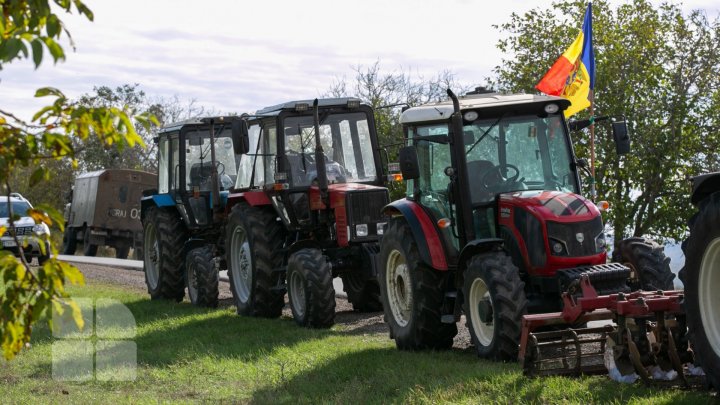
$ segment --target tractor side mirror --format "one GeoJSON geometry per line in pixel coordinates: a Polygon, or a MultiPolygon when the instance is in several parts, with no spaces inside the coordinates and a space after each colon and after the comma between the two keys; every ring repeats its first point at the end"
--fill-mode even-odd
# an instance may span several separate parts
{"type": "Polygon", "coordinates": [[[612,122],[612,131],[614,142],[615,140],[616,151],[618,155],[622,155],[628,153],[630,150],[630,139],[628,133],[627,123],[623,118],[623,120],[612,122]]]}
{"type": "Polygon", "coordinates": [[[235,154],[244,154],[248,153],[249,149],[249,139],[247,122],[244,120],[236,120],[232,122],[231,133],[232,138],[233,142],[233,146],[235,154]]]}
{"type": "Polygon", "coordinates": [[[418,160],[417,151],[414,146],[406,146],[399,149],[399,159],[400,169],[404,180],[418,179],[420,177],[418,160]]]}

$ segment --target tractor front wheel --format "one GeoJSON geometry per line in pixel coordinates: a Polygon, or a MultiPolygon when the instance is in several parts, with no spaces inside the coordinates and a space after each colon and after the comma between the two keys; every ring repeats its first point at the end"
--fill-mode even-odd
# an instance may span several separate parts
{"type": "Polygon", "coordinates": [[[518,269],[503,251],[494,251],[476,255],[470,261],[464,275],[464,310],[470,335],[478,355],[483,358],[498,360],[513,360],[517,358],[523,314],[527,313],[527,302],[524,291],[524,284],[520,279],[518,269]]]}
{"type": "Polygon", "coordinates": [[[311,249],[305,248],[294,253],[289,257],[287,274],[288,286],[288,296],[294,319],[300,326],[318,328],[326,328],[333,325],[335,313],[335,295],[331,268],[319,249],[311,249]]]}
{"type": "Polygon", "coordinates": [[[381,258],[380,274],[378,278],[385,318],[390,330],[390,337],[394,339],[397,347],[402,350],[441,349],[450,348],[457,333],[456,323],[441,323],[442,306],[447,278],[447,274],[436,270],[419,266],[420,260],[417,245],[409,227],[403,218],[396,218],[391,220],[382,240],[380,252],[381,258]]]}
{"type": "Polygon", "coordinates": [[[347,295],[348,301],[352,304],[355,311],[364,312],[374,312],[382,310],[382,304],[380,298],[379,284],[376,279],[369,278],[360,271],[351,271],[340,274],[343,284],[343,288],[347,295]]]}
{"type": "Polygon", "coordinates": [[[151,299],[170,299],[180,302],[184,296],[184,264],[183,247],[186,237],[185,227],[179,218],[168,211],[153,207],[143,217],[144,237],[143,246],[144,256],[143,261],[146,283],[151,299]]]}
{"type": "Polygon", "coordinates": [[[283,258],[279,251],[283,246],[283,229],[272,210],[250,207],[244,204],[238,204],[233,207],[228,220],[226,240],[226,250],[230,287],[237,309],[238,314],[271,318],[276,318],[281,315],[284,304],[284,292],[275,289],[279,284],[280,272],[273,271],[281,267],[283,258]]]}
{"type": "Polygon", "coordinates": [[[699,211],[690,221],[690,235],[683,245],[686,261],[681,277],[685,288],[685,307],[690,338],[695,354],[695,360],[702,366],[709,384],[713,386],[716,390],[720,390],[720,310],[720,251],[720,192],[716,192],[699,203],[699,211]]]}
{"type": "Polygon", "coordinates": [[[192,304],[197,306],[214,308],[218,306],[219,286],[219,275],[214,265],[212,250],[209,246],[202,246],[189,251],[186,258],[186,283],[189,297],[192,304]]]}
{"type": "Polygon", "coordinates": [[[629,285],[631,290],[634,291],[642,289],[646,291],[669,290],[673,289],[673,281],[675,277],[670,268],[670,259],[666,257],[662,246],[649,239],[637,237],[632,237],[616,243],[612,257],[613,261],[627,265],[635,275],[629,285]]]}

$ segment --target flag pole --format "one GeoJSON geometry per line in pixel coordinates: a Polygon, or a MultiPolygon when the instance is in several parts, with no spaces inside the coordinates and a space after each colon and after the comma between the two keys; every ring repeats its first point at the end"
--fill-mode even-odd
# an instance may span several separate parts
{"type": "Polygon", "coordinates": [[[591,120],[590,131],[590,147],[591,157],[590,168],[591,172],[590,187],[591,198],[594,202],[596,200],[597,196],[595,177],[595,135],[594,112],[594,92],[590,90],[591,94],[590,107],[591,120]]]}

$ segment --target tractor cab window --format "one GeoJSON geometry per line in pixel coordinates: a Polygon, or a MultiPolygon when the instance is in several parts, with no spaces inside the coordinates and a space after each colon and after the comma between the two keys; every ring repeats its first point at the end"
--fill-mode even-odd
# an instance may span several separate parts
{"type": "MultiPolygon", "coordinates": [[[[212,169],[210,132],[206,130],[189,130],[185,136],[186,142],[185,146],[186,170],[186,189],[190,191],[197,189],[201,191],[210,191],[212,184],[211,179],[212,169]]],[[[221,190],[229,190],[235,182],[237,175],[237,168],[230,128],[223,128],[215,133],[215,155],[217,172],[221,190]]]]}
{"type": "MultiPolygon", "coordinates": [[[[324,153],[324,160],[329,184],[351,182],[373,182],[377,176],[367,117],[364,113],[331,113],[320,111],[319,139],[324,153]]],[[[308,187],[317,179],[317,168],[315,158],[315,134],[312,116],[287,117],[283,123],[283,131],[285,148],[287,175],[291,187],[308,187]]]]}
{"type": "Polygon", "coordinates": [[[523,115],[478,120],[464,126],[464,130],[472,203],[479,204],[492,201],[498,193],[526,190],[556,190],[575,192],[577,187],[574,173],[571,168],[571,158],[570,147],[564,129],[563,123],[559,115],[549,116],[544,118],[531,115],[523,115]]]}
{"type": "Polygon", "coordinates": [[[169,159],[168,140],[165,136],[159,140],[158,151],[158,192],[161,194],[169,192],[169,171],[172,167],[169,163],[169,159]]]}
{"type": "Polygon", "coordinates": [[[273,184],[274,178],[277,149],[276,139],[277,139],[276,130],[275,126],[271,125],[264,126],[260,124],[253,124],[248,128],[249,144],[250,147],[248,153],[241,156],[235,187],[239,189],[245,189],[253,187],[262,187],[267,184],[273,184]]]}

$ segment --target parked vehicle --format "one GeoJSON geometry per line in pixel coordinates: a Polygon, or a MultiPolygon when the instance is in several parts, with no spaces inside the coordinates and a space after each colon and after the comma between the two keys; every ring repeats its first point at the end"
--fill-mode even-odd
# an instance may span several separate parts
{"type": "Polygon", "coordinates": [[[95,256],[99,246],[109,246],[115,249],[116,257],[124,259],[128,257],[130,247],[134,248],[136,258],[142,257],[142,225],[140,221],[140,200],[144,189],[154,187],[158,177],[154,174],[135,170],[119,169],[108,169],[81,174],[76,178],[65,208],[64,216],[66,223],[63,238],[62,254],[74,255],[80,245],[85,256],[95,256]]]}
{"type": "MultiPolygon", "coordinates": [[[[665,288],[673,277],[663,251],[651,241],[636,239],[618,244],[622,263],[608,263],[601,213],[595,204],[581,195],[580,172],[587,163],[574,155],[567,123],[562,112],[570,105],[566,99],[549,96],[497,94],[480,90],[459,98],[449,91],[450,100],[407,109],[401,119],[409,146],[400,149],[400,168],[408,183],[407,198],[393,202],[382,211],[391,217],[381,242],[379,283],[390,333],[399,349],[448,348],[457,332],[456,323],[464,312],[475,350],[480,357],[505,360],[517,358],[523,314],[563,309],[563,293],[578,291],[581,274],[588,274],[594,285],[604,293],[630,292],[631,288],[665,288]]],[[[630,148],[624,119],[611,119],[617,151],[625,154],[630,148]]],[[[568,123],[576,129],[589,125],[589,121],[568,123]]]]}
{"type": "Polygon", "coordinates": [[[1,248],[12,252],[15,256],[19,256],[21,246],[24,255],[27,261],[31,262],[33,258],[37,258],[38,264],[42,265],[50,258],[50,248],[48,239],[50,236],[50,231],[47,225],[43,224],[36,224],[33,218],[27,215],[28,210],[33,208],[29,201],[21,195],[17,193],[13,193],[9,196],[0,196],[0,226],[7,228],[1,236],[2,247],[1,248]],[[10,216],[17,217],[14,221],[14,227],[10,227],[10,216]]]}

